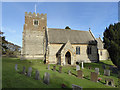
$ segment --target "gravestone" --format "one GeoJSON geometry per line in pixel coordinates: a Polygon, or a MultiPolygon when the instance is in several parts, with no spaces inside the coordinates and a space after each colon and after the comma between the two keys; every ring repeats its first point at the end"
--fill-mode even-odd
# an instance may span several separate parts
{"type": "Polygon", "coordinates": [[[80,70],[80,66],[78,65],[76,65],[76,71],[80,70]]]}
{"type": "Polygon", "coordinates": [[[72,84],[72,90],[83,90],[83,88],[77,85],[72,84]]]}
{"type": "Polygon", "coordinates": [[[22,74],[26,74],[26,69],[24,65],[23,68],[22,74]]]}
{"type": "Polygon", "coordinates": [[[80,70],[78,70],[77,73],[77,77],[82,79],[83,77],[83,72],[80,70]]]}
{"type": "Polygon", "coordinates": [[[68,74],[71,75],[71,70],[68,70],[68,74]]]}
{"type": "Polygon", "coordinates": [[[110,70],[105,69],[104,72],[105,77],[106,76],[110,76],[110,70]]]}
{"type": "Polygon", "coordinates": [[[98,74],[94,72],[91,72],[91,81],[96,82],[98,81],[98,74]]]}
{"type": "Polygon", "coordinates": [[[50,70],[50,65],[48,63],[48,70],[50,70]]]}
{"type": "Polygon", "coordinates": [[[59,69],[59,73],[62,73],[62,67],[60,65],[59,69]]]}
{"type": "Polygon", "coordinates": [[[53,66],[53,71],[56,71],[56,66],[53,66]]]}
{"type": "Polygon", "coordinates": [[[99,68],[95,68],[95,71],[98,75],[99,73],[99,68]]]}
{"type": "Polygon", "coordinates": [[[48,85],[50,82],[50,74],[47,72],[45,72],[43,80],[44,83],[48,85]]]}
{"type": "Polygon", "coordinates": [[[39,71],[37,69],[35,75],[35,80],[40,80],[40,78],[39,71]]]}
{"type": "Polygon", "coordinates": [[[114,80],[109,78],[105,78],[106,85],[114,86],[114,80]]]}
{"type": "Polygon", "coordinates": [[[18,69],[17,68],[17,64],[15,64],[15,68],[16,72],[18,69]]]}
{"type": "Polygon", "coordinates": [[[28,69],[27,76],[30,77],[31,77],[32,69],[32,67],[29,67],[28,69]]]}

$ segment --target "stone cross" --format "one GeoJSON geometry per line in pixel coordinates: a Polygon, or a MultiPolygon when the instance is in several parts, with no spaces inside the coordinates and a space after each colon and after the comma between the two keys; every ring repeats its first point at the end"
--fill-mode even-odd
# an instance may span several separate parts
{"type": "Polygon", "coordinates": [[[95,68],[95,71],[98,75],[99,73],[99,68],[95,68]]]}
{"type": "Polygon", "coordinates": [[[72,84],[72,90],[83,90],[83,88],[77,85],[72,84]]]}
{"type": "Polygon", "coordinates": [[[59,69],[59,73],[62,73],[62,66],[60,66],[59,69]]]}
{"type": "Polygon", "coordinates": [[[84,65],[83,67],[84,62],[82,60],[82,69],[84,69],[84,65]]]}
{"type": "Polygon", "coordinates": [[[68,74],[71,75],[71,70],[68,70],[68,74]]]}
{"type": "Polygon", "coordinates": [[[78,70],[77,73],[77,77],[82,79],[83,77],[83,72],[80,70],[78,70]]]}
{"type": "Polygon", "coordinates": [[[31,77],[32,69],[32,67],[29,67],[28,69],[27,76],[30,77],[31,77]]]}
{"type": "Polygon", "coordinates": [[[110,76],[110,70],[105,69],[104,71],[104,75],[109,76],[110,76]]]}
{"type": "Polygon", "coordinates": [[[53,66],[53,71],[56,71],[56,66],[53,66]]]}
{"type": "Polygon", "coordinates": [[[35,77],[36,80],[40,80],[40,77],[39,72],[40,71],[36,70],[35,77]]]}
{"type": "Polygon", "coordinates": [[[18,69],[17,68],[17,64],[15,64],[15,68],[16,72],[18,69]]]}
{"type": "Polygon", "coordinates": [[[25,66],[23,66],[23,69],[22,73],[25,74],[26,74],[26,70],[25,66]]]}
{"type": "Polygon", "coordinates": [[[94,72],[91,72],[91,81],[96,82],[98,81],[98,74],[94,72]]]}
{"type": "Polygon", "coordinates": [[[44,83],[48,85],[50,82],[50,74],[47,72],[45,72],[43,80],[44,83]]]}
{"type": "Polygon", "coordinates": [[[78,65],[76,65],[76,71],[80,70],[80,66],[78,65]]]}

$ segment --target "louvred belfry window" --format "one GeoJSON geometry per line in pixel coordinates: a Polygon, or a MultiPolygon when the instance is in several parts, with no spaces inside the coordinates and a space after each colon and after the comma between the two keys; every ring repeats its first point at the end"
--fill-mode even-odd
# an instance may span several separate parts
{"type": "Polygon", "coordinates": [[[38,20],[34,20],[34,25],[39,25],[39,21],[38,20]]]}

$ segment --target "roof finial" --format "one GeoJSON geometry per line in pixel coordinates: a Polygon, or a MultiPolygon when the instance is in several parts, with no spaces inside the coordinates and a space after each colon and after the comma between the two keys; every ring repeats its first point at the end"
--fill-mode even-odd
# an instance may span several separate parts
{"type": "Polygon", "coordinates": [[[35,5],[35,14],[36,12],[36,3],[35,5]]]}

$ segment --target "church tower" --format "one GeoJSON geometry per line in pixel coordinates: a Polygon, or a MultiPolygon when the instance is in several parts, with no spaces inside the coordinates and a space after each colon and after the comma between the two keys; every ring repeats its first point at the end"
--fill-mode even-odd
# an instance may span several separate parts
{"type": "Polygon", "coordinates": [[[25,22],[23,32],[22,44],[21,59],[42,59],[40,60],[44,59],[44,55],[45,51],[44,46],[45,46],[44,44],[45,32],[45,28],[47,25],[47,14],[42,14],[36,13],[38,14],[34,13],[32,14],[31,12],[27,13],[26,11],[25,14],[25,22]]]}

